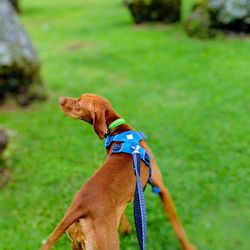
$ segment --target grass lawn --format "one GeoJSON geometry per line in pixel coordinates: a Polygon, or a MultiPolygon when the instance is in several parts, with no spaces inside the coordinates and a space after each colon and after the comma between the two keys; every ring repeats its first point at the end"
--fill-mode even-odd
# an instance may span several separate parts
{"type": "MultiPolygon", "coordinates": [[[[11,180],[5,188],[0,190],[0,250],[18,249],[23,250],[36,250],[62,217],[74,194],[102,163],[105,157],[103,144],[93,132],[91,126],[64,116],[58,106],[58,96],[78,96],[82,93],[89,92],[105,96],[125,119],[136,128],[145,132],[161,168],[164,179],[172,194],[179,214],[190,240],[201,250],[249,250],[250,206],[249,202],[250,128],[250,40],[220,35],[216,40],[204,41],[187,38],[180,23],[170,26],[157,25],[134,26],[127,10],[122,6],[121,1],[87,0],[45,0],[41,1],[21,0],[23,11],[21,18],[33,41],[42,63],[42,76],[50,97],[48,101],[35,104],[25,110],[1,111],[0,123],[11,131],[12,136],[7,155],[7,166],[11,173],[11,180]]],[[[180,249],[178,243],[171,227],[163,212],[158,198],[147,189],[146,196],[148,219],[148,250],[180,249]]],[[[121,249],[127,250],[139,249],[135,233],[129,236],[120,237],[121,249]]],[[[65,235],[57,244],[55,249],[70,249],[70,242],[65,235]]],[[[188,11],[192,0],[184,2],[184,16],[188,11]]],[[[133,224],[132,205],[126,211],[133,224]]]]}

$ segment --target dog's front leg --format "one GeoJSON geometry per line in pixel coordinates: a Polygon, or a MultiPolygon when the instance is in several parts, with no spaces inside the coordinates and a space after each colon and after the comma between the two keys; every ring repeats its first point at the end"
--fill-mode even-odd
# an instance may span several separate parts
{"type": "Polygon", "coordinates": [[[96,219],[92,221],[93,225],[94,225],[92,233],[86,237],[86,250],[119,250],[119,237],[117,227],[116,218],[106,215],[105,218],[96,219]]]}

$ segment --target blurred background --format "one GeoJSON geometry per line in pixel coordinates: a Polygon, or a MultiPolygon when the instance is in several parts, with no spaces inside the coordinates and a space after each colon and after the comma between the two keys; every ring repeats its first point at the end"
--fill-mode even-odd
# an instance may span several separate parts
{"type": "MultiPolygon", "coordinates": [[[[38,249],[62,217],[73,196],[102,163],[105,158],[103,144],[89,125],[64,116],[60,110],[57,99],[61,96],[79,97],[82,93],[94,93],[106,97],[117,111],[135,128],[144,132],[159,164],[166,184],[171,192],[188,237],[200,249],[210,250],[249,249],[250,212],[249,208],[250,122],[250,0],[205,0],[198,3],[194,0],[71,0],[36,1],[26,0],[0,0],[0,246],[0,250],[23,249],[38,249]]],[[[172,228],[161,207],[158,197],[146,189],[146,198],[148,225],[147,250],[180,249],[172,228]]],[[[121,249],[128,250],[139,249],[135,231],[129,236],[120,235],[121,249]]],[[[65,235],[57,244],[55,249],[70,249],[70,242],[65,235]]],[[[127,214],[133,225],[132,206],[128,206],[127,214]]]]}

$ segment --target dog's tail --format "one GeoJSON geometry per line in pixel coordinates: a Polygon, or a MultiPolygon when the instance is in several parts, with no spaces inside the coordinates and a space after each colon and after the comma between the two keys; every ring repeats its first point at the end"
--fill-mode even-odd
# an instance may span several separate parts
{"type": "Polygon", "coordinates": [[[44,244],[40,249],[41,250],[49,250],[55,243],[65,232],[69,227],[71,225],[77,220],[80,218],[84,218],[86,214],[87,210],[85,209],[80,205],[79,206],[70,208],[66,213],[64,217],[51,234],[44,244]]]}

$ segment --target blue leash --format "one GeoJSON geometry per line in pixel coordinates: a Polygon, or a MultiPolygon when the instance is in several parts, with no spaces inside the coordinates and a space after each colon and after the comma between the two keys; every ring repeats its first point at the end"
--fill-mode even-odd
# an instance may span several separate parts
{"type": "Polygon", "coordinates": [[[136,146],[136,148],[133,152],[132,154],[133,158],[133,167],[134,173],[136,177],[136,185],[134,197],[134,217],[136,229],[137,237],[139,242],[140,250],[145,250],[146,248],[146,209],[143,188],[140,179],[140,154],[138,150],[139,150],[140,146],[136,146]]]}

